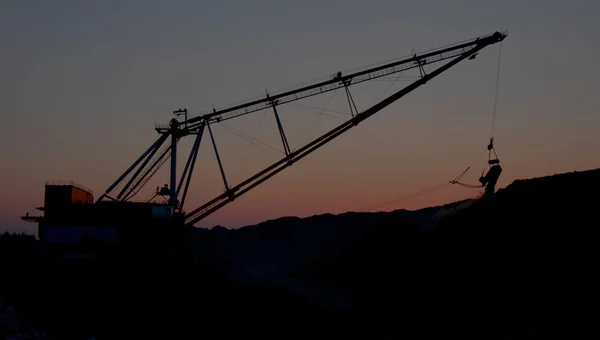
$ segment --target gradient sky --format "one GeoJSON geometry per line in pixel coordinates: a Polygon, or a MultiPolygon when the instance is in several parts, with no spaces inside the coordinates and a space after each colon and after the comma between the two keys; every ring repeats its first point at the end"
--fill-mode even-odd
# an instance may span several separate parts
{"type": "MultiPolygon", "coordinates": [[[[600,167],[599,63],[600,2],[592,0],[414,1],[149,1],[5,1],[0,2],[0,105],[1,109],[0,230],[36,230],[36,225],[19,221],[19,217],[43,203],[44,180],[71,179],[93,188],[97,197],[155,140],[154,123],[167,123],[173,110],[185,106],[193,113],[265,94],[265,88],[274,91],[346,70],[422,51],[501,30],[508,30],[508,37],[502,45],[501,69],[496,126],[496,145],[504,170],[500,182],[501,188],[516,179],[600,167]]],[[[485,49],[474,61],[463,62],[200,223],[208,227],[218,224],[235,227],[285,215],[304,216],[327,212],[338,213],[381,202],[447,182],[467,167],[486,146],[490,134],[499,44],[485,49]]],[[[231,185],[235,184],[275,159],[220,126],[213,127],[231,185]]],[[[297,147],[341,121],[309,112],[281,107],[280,112],[292,147],[297,147]]],[[[222,192],[223,188],[209,143],[203,145],[188,202],[189,209],[222,192]]],[[[229,125],[281,149],[271,112],[260,112],[229,125]]],[[[388,207],[413,209],[475,196],[479,191],[453,187],[388,207]]],[[[358,107],[364,109],[408,82],[378,82],[353,90],[358,107]]],[[[343,93],[336,93],[326,108],[348,112],[343,93]]],[[[464,181],[476,182],[483,165],[483,158],[464,181]]],[[[160,171],[150,188],[167,182],[166,171],[160,171]]],[[[329,94],[304,103],[324,107],[329,94]]],[[[186,153],[192,140],[181,142],[186,153]]]]}

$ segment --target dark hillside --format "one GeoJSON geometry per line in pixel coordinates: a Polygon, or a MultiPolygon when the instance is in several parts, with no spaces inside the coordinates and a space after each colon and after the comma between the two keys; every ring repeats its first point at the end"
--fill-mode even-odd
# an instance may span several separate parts
{"type": "Polygon", "coordinates": [[[3,275],[0,291],[19,312],[19,317],[54,336],[75,333],[103,338],[164,336],[168,338],[227,336],[237,334],[291,338],[295,335],[376,338],[380,336],[407,338],[543,339],[571,337],[600,338],[600,276],[595,272],[600,265],[600,226],[595,215],[600,199],[594,194],[600,187],[600,169],[513,182],[490,199],[464,202],[412,212],[328,214],[301,219],[288,217],[237,230],[219,228],[190,230],[196,258],[161,254],[160,247],[142,256],[63,263],[37,257],[39,245],[29,236],[0,237],[0,263],[3,275]],[[259,280],[245,280],[244,273],[259,280]],[[437,225],[434,218],[443,216],[437,225]]]}
{"type": "Polygon", "coordinates": [[[331,320],[327,310],[304,301],[293,293],[281,291],[267,286],[243,286],[227,274],[193,262],[186,258],[162,257],[159,250],[146,256],[97,259],[50,260],[37,257],[27,250],[20,257],[5,256],[0,259],[3,275],[0,285],[0,296],[6,297],[19,313],[19,317],[35,327],[38,332],[46,332],[51,339],[65,339],[72,334],[77,334],[76,339],[88,339],[89,335],[101,339],[130,338],[194,338],[217,334],[221,338],[242,333],[269,336],[281,328],[296,328],[305,323],[321,327],[320,320],[331,320]],[[292,318],[291,314],[302,314],[302,319],[292,318]]]}
{"type": "Polygon", "coordinates": [[[352,290],[359,306],[358,317],[365,330],[383,329],[396,334],[412,333],[425,336],[491,338],[503,337],[530,338],[553,338],[568,334],[600,337],[600,276],[595,271],[600,265],[600,225],[597,221],[596,210],[600,201],[593,193],[600,189],[600,169],[515,182],[497,193],[493,199],[477,201],[469,208],[443,219],[438,229],[420,233],[410,233],[400,226],[392,224],[373,230],[333,265],[324,268],[323,272],[334,273],[339,286],[352,290]]]}
{"type": "MultiPolygon", "coordinates": [[[[600,277],[595,270],[600,264],[600,249],[598,245],[600,229],[596,214],[600,199],[594,193],[600,189],[600,170],[592,170],[517,181],[497,193],[491,202],[480,202],[471,209],[448,219],[443,226],[445,241],[455,249],[445,260],[447,264],[454,264],[458,273],[467,278],[479,278],[484,281],[475,291],[502,302],[498,304],[507,315],[501,320],[523,334],[532,332],[537,336],[546,338],[565,334],[599,336],[600,324],[600,277]]],[[[488,313],[500,313],[491,302],[486,305],[488,313]]]]}

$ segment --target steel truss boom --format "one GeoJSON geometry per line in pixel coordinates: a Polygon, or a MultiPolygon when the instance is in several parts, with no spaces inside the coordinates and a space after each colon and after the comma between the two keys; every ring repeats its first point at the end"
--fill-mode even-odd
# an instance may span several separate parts
{"type": "Polygon", "coordinates": [[[211,124],[260,110],[266,107],[285,103],[315,95],[365,81],[418,67],[421,72],[421,78],[362,112],[354,114],[352,118],[293,152],[286,152],[286,156],[253,176],[230,188],[225,181],[226,192],[185,215],[185,223],[191,225],[203,219],[283,170],[358,124],[429,81],[463,60],[474,56],[482,49],[490,45],[503,41],[507,37],[505,33],[496,32],[492,34],[477,38],[471,41],[440,49],[399,61],[344,76],[339,73],[334,79],[257,100],[204,115],[189,119],[184,122],[185,129],[196,129],[203,124],[211,124]],[[423,65],[439,62],[447,59],[453,59],[428,74],[424,72],[423,65]]]}
{"type": "MultiPolygon", "coordinates": [[[[273,101],[279,105],[303,99],[335,90],[348,87],[356,84],[402,72],[415,68],[423,71],[423,66],[449,59],[455,58],[469,51],[487,41],[495,40],[495,33],[464,42],[429,51],[420,55],[415,54],[408,58],[378,66],[346,75],[339,72],[331,79],[296,89],[258,99],[241,104],[218,110],[213,109],[213,112],[188,119],[184,122],[188,129],[193,130],[203,122],[209,123],[227,120],[262,110],[273,105],[273,101]]],[[[496,32],[503,38],[507,34],[496,32]]]]}

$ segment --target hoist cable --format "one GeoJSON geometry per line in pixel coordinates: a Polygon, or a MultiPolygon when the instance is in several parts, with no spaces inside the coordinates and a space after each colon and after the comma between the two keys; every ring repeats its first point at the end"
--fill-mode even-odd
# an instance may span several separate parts
{"type": "MultiPolygon", "coordinates": [[[[474,185],[460,182],[461,179],[481,157],[489,149],[485,148],[479,155],[468,167],[451,181],[437,186],[391,200],[383,202],[355,210],[355,212],[360,212],[380,208],[406,200],[414,198],[446,187],[447,185],[456,184],[466,188],[470,188],[475,189],[484,187],[482,184],[474,185]]],[[[498,55],[495,90],[492,115],[492,124],[490,138],[490,143],[493,143],[493,141],[495,130],[495,124],[497,112],[497,102],[499,87],[499,83],[501,59],[502,43],[500,43],[498,55]]],[[[498,156],[493,146],[489,151],[489,159],[491,159],[492,151],[497,160],[498,156]]],[[[386,91],[392,86],[390,85],[386,91]]]]}
{"type": "Polygon", "coordinates": [[[439,185],[423,190],[413,193],[394,199],[379,203],[375,204],[369,206],[354,210],[354,212],[362,212],[379,208],[386,206],[404,201],[410,199],[438,190],[450,185],[450,183],[444,183],[439,185]]]}
{"type": "Polygon", "coordinates": [[[459,182],[460,180],[471,168],[481,157],[487,150],[488,149],[484,149],[474,161],[461,173],[454,179],[449,183],[453,184],[457,184],[468,188],[478,188],[482,186],[480,186],[467,184],[459,182]]]}
{"type": "Polygon", "coordinates": [[[394,204],[420,196],[429,193],[442,189],[452,184],[457,184],[466,188],[481,188],[481,185],[475,185],[467,184],[459,182],[459,181],[466,173],[481,157],[488,149],[484,149],[479,155],[470,165],[470,166],[458,175],[454,180],[426,189],[413,193],[394,199],[382,202],[354,210],[354,212],[362,212],[375,209],[381,208],[389,205],[394,204]]]}
{"type": "MultiPolygon", "coordinates": [[[[492,152],[497,160],[498,159],[497,154],[493,145],[495,129],[495,125],[497,113],[497,101],[499,89],[500,69],[501,63],[502,41],[499,45],[498,57],[497,62],[496,79],[494,99],[493,104],[491,128],[490,139],[490,144],[491,148],[488,146],[488,165],[491,165],[489,161],[491,160],[492,152]]],[[[460,180],[473,165],[481,156],[485,151],[485,149],[472,164],[463,172],[452,181],[450,183],[459,185],[468,188],[480,188],[484,185],[475,185],[467,184],[459,182],[460,180]]],[[[485,165],[483,170],[485,173],[485,165]]]]}
{"type": "Polygon", "coordinates": [[[497,102],[499,86],[500,69],[501,63],[502,42],[500,42],[499,47],[496,78],[496,83],[494,99],[493,105],[492,122],[492,126],[491,131],[490,140],[493,140],[495,131],[495,126],[497,107],[497,102]]]}

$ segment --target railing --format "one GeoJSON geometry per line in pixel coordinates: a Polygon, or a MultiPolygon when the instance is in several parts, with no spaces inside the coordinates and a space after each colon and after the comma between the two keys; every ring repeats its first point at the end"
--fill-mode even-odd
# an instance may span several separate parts
{"type": "Polygon", "coordinates": [[[49,181],[49,180],[45,182],[45,185],[58,186],[72,186],[87,192],[91,194],[93,194],[92,190],[76,182],[71,180],[55,180],[49,181]]]}

